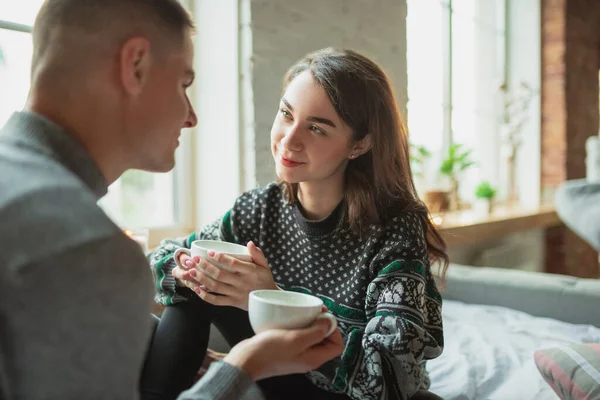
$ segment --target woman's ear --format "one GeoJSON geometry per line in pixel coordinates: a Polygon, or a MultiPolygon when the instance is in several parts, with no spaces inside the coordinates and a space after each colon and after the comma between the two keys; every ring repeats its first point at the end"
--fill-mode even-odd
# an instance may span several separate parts
{"type": "Polygon", "coordinates": [[[351,153],[351,158],[355,158],[360,156],[366,153],[371,149],[372,143],[372,138],[371,134],[367,134],[364,138],[357,142],[353,147],[351,153]]]}

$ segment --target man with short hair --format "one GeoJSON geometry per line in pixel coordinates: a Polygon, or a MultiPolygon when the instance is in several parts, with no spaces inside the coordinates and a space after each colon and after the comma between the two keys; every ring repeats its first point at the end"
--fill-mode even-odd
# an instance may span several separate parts
{"type": "MultiPolygon", "coordinates": [[[[33,34],[34,49],[31,74],[31,87],[25,111],[14,114],[0,133],[0,363],[0,398],[57,399],[88,398],[124,399],[137,397],[139,375],[150,336],[150,316],[153,285],[150,270],[141,249],[116,226],[95,203],[115,180],[129,168],[163,173],[173,168],[181,129],[196,126],[197,119],[186,92],[194,80],[192,34],[195,26],[185,9],[175,0],[46,0],[36,19],[33,34]]],[[[309,328],[295,331],[274,331],[262,333],[236,346],[222,362],[214,363],[204,379],[181,397],[188,399],[215,398],[261,398],[261,394],[252,381],[274,375],[305,372],[340,354],[343,346],[339,331],[324,341],[327,324],[320,322],[309,328]]]]}

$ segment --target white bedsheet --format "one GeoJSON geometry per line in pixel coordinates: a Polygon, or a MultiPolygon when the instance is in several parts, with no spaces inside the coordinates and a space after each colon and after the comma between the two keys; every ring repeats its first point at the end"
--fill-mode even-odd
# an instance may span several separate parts
{"type": "Polygon", "coordinates": [[[459,302],[445,300],[443,308],[445,347],[443,354],[439,358],[429,361],[427,367],[432,382],[431,391],[448,400],[541,400],[558,398],[541,377],[533,361],[533,352],[538,349],[574,342],[593,342],[600,343],[600,329],[589,325],[575,325],[551,319],[535,317],[512,309],[494,306],[472,305],[459,302]]]}

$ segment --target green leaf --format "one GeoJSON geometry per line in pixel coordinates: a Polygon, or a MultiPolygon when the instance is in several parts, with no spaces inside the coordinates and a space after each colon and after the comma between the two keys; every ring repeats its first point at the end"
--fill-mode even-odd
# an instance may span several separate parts
{"type": "Polygon", "coordinates": [[[475,196],[478,198],[483,199],[493,199],[497,193],[497,189],[493,188],[489,182],[487,181],[482,181],[476,188],[475,192],[475,196]]]}
{"type": "Polygon", "coordinates": [[[475,164],[475,162],[471,161],[470,161],[463,163],[459,164],[460,166],[459,170],[461,171],[465,170],[471,166],[475,164]]]}
{"type": "Polygon", "coordinates": [[[454,165],[454,160],[450,159],[445,159],[442,163],[440,170],[441,173],[446,175],[451,176],[453,175],[454,165]]]}
{"type": "Polygon", "coordinates": [[[458,162],[462,163],[463,162],[470,156],[472,152],[471,150],[468,150],[458,156],[457,158],[458,162]]]}
{"type": "Polygon", "coordinates": [[[421,146],[420,145],[417,149],[418,153],[424,158],[429,157],[431,154],[425,147],[421,146]]]}
{"type": "Polygon", "coordinates": [[[459,144],[452,144],[449,149],[449,158],[450,158],[454,159],[456,156],[456,154],[459,150],[461,145],[459,144]]]}
{"type": "Polygon", "coordinates": [[[440,172],[454,179],[457,179],[456,174],[466,169],[475,164],[475,162],[471,160],[472,150],[464,147],[459,143],[455,143],[450,145],[447,158],[441,163],[440,172]]]}

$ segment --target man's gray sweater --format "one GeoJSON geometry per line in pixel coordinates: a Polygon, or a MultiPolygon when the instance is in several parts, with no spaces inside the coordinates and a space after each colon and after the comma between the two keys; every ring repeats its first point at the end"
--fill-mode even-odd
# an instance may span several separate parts
{"type": "MultiPolygon", "coordinates": [[[[139,375],[150,336],[150,318],[153,284],[148,264],[140,248],[115,225],[95,203],[107,192],[107,183],[86,150],[65,130],[38,114],[23,112],[14,114],[0,133],[0,399],[137,399],[139,375]]],[[[238,369],[219,362],[203,380],[185,395],[187,399],[209,399],[242,398],[245,393],[260,396],[252,382],[238,369]],[[219,369],[223,369],[226,382],[219,382],[219,369]]]]}

